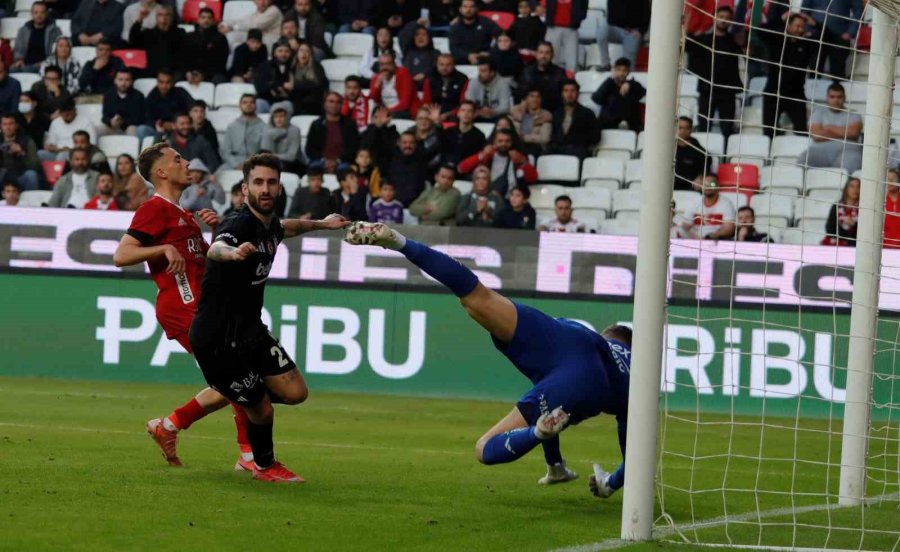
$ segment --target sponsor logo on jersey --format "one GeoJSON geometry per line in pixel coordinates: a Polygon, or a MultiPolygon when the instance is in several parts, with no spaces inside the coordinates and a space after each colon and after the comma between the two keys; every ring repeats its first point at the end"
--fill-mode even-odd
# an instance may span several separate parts
{"type": "Polygon", "coordinates": [[[242,379],[242,382],[245,388],[252,389],[260,380],[258,373],[250,372],[248,376],[242,379]]]}
{"type": "Polygon", "coordinates": [[[201,253],[201,248],[199,242],[197,238],[187,238],[187,246],[188,252],[193,253],[201,253]]]}
{"type": "Polygon", "coordinates": [[[630,356],[631,350],[620,344],[610,341],[608,343],[614,359],[620,372],[625,373],[630,373],[630,356]]]}
{"type": "Polygon", "coordinates": [[[257,266],[256,271],[256,276],[262,277],[261,278],[252,282],[251,281],[251,285],[257,285],[266,281],[273,264],[273,262],[271,261],[267,263],[261,263],[257,266]]]}
{"type": "Polygon", "coordinates": [[[226,239],[231,242],[235,245],[237,245],[238,241],[235,236],[229,233],[221,233],[216,236],[215,241],[219,241],[225,239],[226,239]]]}
{"type": "Polygon", "coordinates": [[[175,274],[175,281],[184,304],[189,304],[193,302],[195,298],[188,279],[186,273],[182,272],[182,273],[175,274]]]}
{"type": "Polygon", "coordinates": [[[240,392],[243,388],[241,384],[235,381],[231,383],[229,387],[234,391],[236,392],[240,392]]]}

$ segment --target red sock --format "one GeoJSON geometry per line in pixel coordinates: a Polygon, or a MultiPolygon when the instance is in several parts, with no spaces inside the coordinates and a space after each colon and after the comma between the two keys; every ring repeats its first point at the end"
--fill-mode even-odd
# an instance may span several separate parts
{"type": "Polygon", "coordinates": [[[169,416],[170,421],[180,430],[186,430],[195,422],[206,416],[207,413],[196,399],[192,398],[191,400],[180,407],[176,408],[169,416]]]}
{"type": "Polygon", "coordinates": [[[237,442],[242,453],[251,453],[252,451],[247,435],[247,424],[250,422],[244,409],[243,408],[232,403],[231,405],[233,409],[237,435],[237,442]]]}

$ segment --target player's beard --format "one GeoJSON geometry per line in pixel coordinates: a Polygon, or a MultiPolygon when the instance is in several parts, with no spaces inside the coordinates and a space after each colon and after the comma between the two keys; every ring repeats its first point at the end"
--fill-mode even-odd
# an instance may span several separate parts
{"type": "Polygon", "coordinates": [[[274,210],[275,206],[275,197],[270,195],[266,194],[271,201],[271,206],[267,207],[262,207],[260,203],[260,197],[253,194],[248,191],[247,197],[247,201],[250,206],[256,211],[263,215],[267,215],[271,214],[274,210]]]}

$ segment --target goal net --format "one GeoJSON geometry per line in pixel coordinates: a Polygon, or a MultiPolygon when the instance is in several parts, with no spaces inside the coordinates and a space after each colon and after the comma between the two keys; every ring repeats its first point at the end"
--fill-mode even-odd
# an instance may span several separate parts
{"type": "MultiPolygon", "coordinates": [[[[664,348],[655,537],[706,546],[900,550],[900,188],[887,168],[897,168],[900,158],[883,125],[890,123],[892,102],[900,103],[900,94],[893,95],[898,1],[871,0],[862,13],[838,12],[854,2],[802,2],[818,9],[801,9],[801,1],[740,2],[732,23],[717,31],[716,13],[701,6],[717,2],[686,2],[678,112],[694,120],[694,142],[682,145],[702,153],[706,165],[699,176],[676,174],[673,234],[681,234],[670,245],[667,322],[664,348]],[[724,201],[734,208],[753,207],[755,222],[749,227],[749,210],[738,211],[735,231],[742,238],[703,239],[730,219],[724,201]],[[854,283],[868,282],[877,290],[877,308],[854,295],[854,283]],[[854,454],[863,459],[861,490],[852,481],[854,454]],[[848,380],[863,381],[863,395],[848,393],[848,380]],[[712,30],[691,35],[705,17],[712,30]],[[886,217],[888,247],[882,250],[882,221],[886,217]],[[857,250],[881,263],[858,262],[857,250]],[[881,107],[875,105],[880,97],[896,98],[881,107]],[[874,4],[890,17],[874,15],[874,4]],[[717,176],[717,186],[704,176],[717,176]]],[[[676,171],[683,170],[681,149],[676,154],[676,171]]],[[[889,128],[900,136],[900,120],[889,128]]]]}

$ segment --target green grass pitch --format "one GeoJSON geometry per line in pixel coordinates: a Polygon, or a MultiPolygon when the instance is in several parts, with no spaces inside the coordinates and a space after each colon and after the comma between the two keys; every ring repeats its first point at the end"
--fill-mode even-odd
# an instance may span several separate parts
{"type": "MultiPolygon", "coordinates": [[[[481,467],[473,456],[474,441],[512,406],[504,403],[411,398],[312,392],[311,399],[300,407],[276,407],[276,451],[279,458],[309,481],[301,486],[279,486],[253,481],[248,474],[231,471],[237,455],[231,416],[223,411],[204,419],[180,437],[179,454],[186,467],[169,468],[144,430],[145,420],[166,414],[198,389],[187,386],[0,378],[0,550],[302,550],[549,550],[605,541],[619,537],[621,493],[604,502],[588,494],[586,482],[592,460],[613,468],[619,459],[612,418],[593,419],[562,434],[562,448],[570,466],[582,475],[580,481],[544,488],[535,483],[545,470],[540,449],[513,465],[481,467]]],[[[861,514],[870,530],[863,542],[867,549],[891,549],[898,536],[876,531],[898,530],[897,501],[880,507],[823,512],[818,509],[798,516],[800,524],[833,521],[858,526],[861,514]]],[[[710,519],[722,514],[723,492],[703,494],[704,488],[722,488],[723,468],[711,463],[694,472],[693,489],[701,491],[691,505],[686,493],[667,492],[667,509],[682,519],[710,519]]],[[[672,424],[667,437],[671,450],[714,447],[730,429],[712,425],[696,440],[692,424],[672,424]]],[[[759,534],[755,525],[730,524],[685,534],[756,544],[759,534]]],[[[788,466],[761,466],[773,489],[789,480],[813,487],[830,474],[807,470],[809,477],[797,478],[788,466]]],[[[792,530],[780,524],[793,516],[767,517],[766,544],[791,544],[792,530]]],[[[732,467],[727,483],[733,488],[753,488],[757,470],[748,464],[732,467]]],[[[664,482],[685,485],[691,461],[667,458],[664,482]]],[[[755,498],[749,493],[728,494],[729,515],[755,511],[755,498]]],[[[830,546],[860,546],[860,533],[852,531],[831,535],[830,546]]],[[[770,446],[781,450],[795,446],[787,431],[772,433],[770,446]]],[[[631,550],[694,549],[687,546],[656,543],[627,547],[631,550]]],[[[823,545],[822,531],[800,528],[800,537],[823,545]]],[[[749,426],[735,439],[744,442],[759,441],[758,431],[749,426]]],[[[765,499],[764,509],[790,505],[790,500],[765,499]]],[[[818,454],[815,444],[806,444],[809,454],[818,454]]]]}

